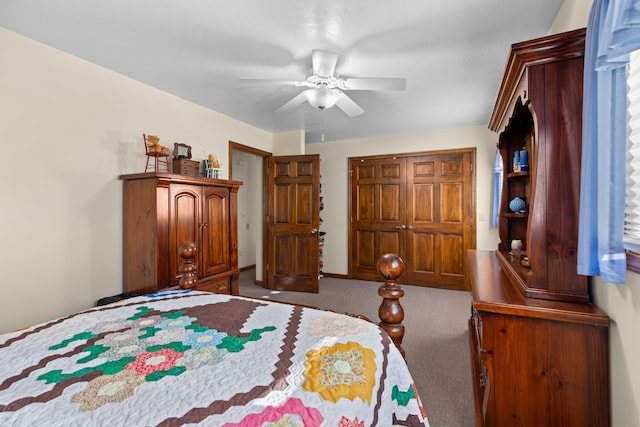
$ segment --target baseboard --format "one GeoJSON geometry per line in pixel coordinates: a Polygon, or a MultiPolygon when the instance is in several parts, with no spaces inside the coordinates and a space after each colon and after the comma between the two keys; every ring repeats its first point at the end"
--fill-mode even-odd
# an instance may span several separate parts
{"type": "MultiPolygon", "coordinates": [[[[344,274],[326,273],[322,273],[323,277],[333,278],[344,279],[349,279],[348,275],[344,274]]],[[[255,269],[256,265],[255,264],[249,266],[243,267],[239,269],[241,273],[242,272],[248,270],[255,269]]],[[[264,281],[260,280],[256,280],[254,284],[262,286],[264,281]]]]}
{"type": "Polygon", "coordinates": [[[324,272],[322,273],[324,277],[332,278],[345,279],[349,279],[348,275],[342,274],[328,273],[324,272]]]}
{"type": "Polygon", "coordinates": [[[263,285],[263,281],[261,280],[255,280],[254,284],[255,283],[257,285],[264,287],[263,285]]]}

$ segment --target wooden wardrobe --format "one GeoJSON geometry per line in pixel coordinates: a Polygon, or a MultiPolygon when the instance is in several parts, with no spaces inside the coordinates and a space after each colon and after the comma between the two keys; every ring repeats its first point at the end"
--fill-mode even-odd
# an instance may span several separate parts
{"type": "Polygon", "coordinates": [[[219,293],[238,295],[237,216],[237,193],[241,182],[165,173],[141,173],[119,176],[123,182],[124,278],[124,290],[128,292],[149,293],[178,286],[180,275],[178,269],[181,263],[178,251],[179,245],[186,241],[196,242],[198,252],[196,257],[199,281],[197,289],[219,293]]]}
{"type": "Polygon", "coordinates": [[[609,317],[590,302],[587,276],[577,275],[577,244],[582,136],[582,106],[585,30],[581,29],[524,42],[513,45],[489,125],[490,129],[498,133],[498,145],[505,166],[499,222],[500,242],[496,251],[468,251],[469,279],[473,297],[471,317],[469,321],[471,358],[477,426],[608,426],[610,421],[608,354],[609,317]],[[528,151],[528,169],[519,170],[513,166],[514,153],[528,151]],[[509,204],[517,196],[526,203],[514,211],[509,204]],[[513,240],[522,242],[522,250],[512,250],[513,240]]]}

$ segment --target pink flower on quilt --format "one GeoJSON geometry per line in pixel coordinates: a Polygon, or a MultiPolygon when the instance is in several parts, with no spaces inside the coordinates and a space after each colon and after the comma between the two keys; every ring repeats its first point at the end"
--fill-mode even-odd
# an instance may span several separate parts
{"type": "Polygon", "coordinates": [[[368,332],[368,325],[365,321],[358,319],[340,315],[327,314],[325,315],[313,318],[310,328],[310,335],[321,337],[339,337],[364,333],[368,332]]]}
{"type": "Polygon", "coordinates": [[[280,406],[269,406],[261,413],[248,415],[238,423],[227,423],[222,427],[249,427],[260,426],[269,427],[292,426],[319,427],[325,419],[317,408],[306,407],[300,399],[294,398],[290,398],[280,406]]]}
{"type": "Polygon", "coordinates": [[[137,375],[146,376],[157,371],[165,371],[174,367],[176,360],[182,357],[184,353],[175,351],[169,348],[164,348],[157,351],[145,353],[138,356],[136,358],[133,362],[128,363],[125,367],[126,369],[134,371],[137,375]]]}
{"type": "Polygon", "coordinates": [[[364,422],[365,421],[359,421],[359,420],[356,416],[355,420],[350,420],[347,418],[343,416],[340,421],[338,427],[365,427],[364,422]]]}

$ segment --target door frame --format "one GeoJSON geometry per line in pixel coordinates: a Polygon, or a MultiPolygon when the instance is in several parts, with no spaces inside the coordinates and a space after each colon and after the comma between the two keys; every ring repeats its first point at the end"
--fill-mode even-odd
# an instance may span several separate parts
{"type": "Polygon", "coordinates": [[[233,150],[236,150],[262,157],[262,162],[263,166],[262,173],[263,177],[262,200],[262,209],[263,213],[262,222],[262,245],[263,249],[262,254],[262,276],[263,280],[256,280],[256,285],[264,286],[264,281],[266,277],[267,253],[267,232],[266,215],[268,196],[268,183],[267,166],[268,158],[272,156],[272,153],[229,140],[228,143],[228,161],[229,179],[232,179],[232,172],[233,158],[232,154],[233,150]]]}
{"type": "MultiPolygon", "coordinates": [[[[464,148],[447,149],[427,151],[394,153],[366,156],[355,156],[347,158],[347,166],[349,169],[348,180],[348,216],[347,220],[348,228],[348,278],[353,280],[354,274],[353,257],[352,259],[354,241],[353,228],[351,225],[355,214],[352,210],[353,200],[354,194],[352,194],[352,181],[353,170],[350,169],[352,160],[357,159],[381,159],[397,157],[407,157],[431,155],[438,155],[454,153],[469,152],[473,158],[471,174],[471,194],[472,196],[470,218],[471,222],[470,239],[471,250],[477,248],[477,229],[476,218],[477,214],[476,191],[476,177],[477,149],[474,147],[462,147],[464,148]]],[[[468,275],[465,261],[464,274],[468,275]]],[[[463,257],[467,255],[463,254],[463,257]]]]}

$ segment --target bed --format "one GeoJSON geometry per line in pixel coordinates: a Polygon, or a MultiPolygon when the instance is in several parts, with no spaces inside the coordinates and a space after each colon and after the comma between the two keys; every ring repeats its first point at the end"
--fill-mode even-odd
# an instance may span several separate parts
{"type": "Polygon", "coordinates": [[[402,354],[386,331],[374,323],[355,317],[306,307],[188,289],[176,289],[127,299],[0,336],[0,426],[62,425],[69,426],[117,425],[122,426],[170,426],[193,425],[220,426],[428,426],[426,415],[402,354]]]}

